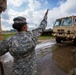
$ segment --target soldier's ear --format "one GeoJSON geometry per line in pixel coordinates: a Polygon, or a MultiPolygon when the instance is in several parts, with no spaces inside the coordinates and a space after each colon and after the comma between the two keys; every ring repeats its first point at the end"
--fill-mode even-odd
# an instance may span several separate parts
{"type": "Polygon", "coordinates": [[[22,26],[26,29],[27,29],[27,25],[22,26]]]}

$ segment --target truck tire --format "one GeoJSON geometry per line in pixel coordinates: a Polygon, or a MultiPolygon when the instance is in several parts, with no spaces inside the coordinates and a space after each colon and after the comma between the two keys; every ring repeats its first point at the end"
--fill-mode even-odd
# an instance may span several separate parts
{"type": "Polygon", "coordinates": [[[73,45],[76,46],[76,37],[73,41],[73,45]]]}
{"type": "Polygon", "coordinates": [[[60,37],[56,37],[56,41],[57,43],[61,43],[61,38],[60,37]]]}

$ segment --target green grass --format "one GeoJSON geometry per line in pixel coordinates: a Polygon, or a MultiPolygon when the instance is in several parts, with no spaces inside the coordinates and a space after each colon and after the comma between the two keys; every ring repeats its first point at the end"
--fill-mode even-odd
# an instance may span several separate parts
{"type": "Polygon", "coordinates": [[[3,40],[4,40],[10,36],[13,36],[15,34],[2,34],[3,38],[3,40]]]}
{"type": "Polygon", "coordinates": [[[50,36],[52,35],[48,36],[40,36],[39,40],[45,40],[54,38],[54,36],[50,36]]]}
{"type": "MultiPolygon", "coordinates": [[[[54,36],[41,36],[40,35],[39,40],[45,40],[54,38],[54,36]]],[[[3,38],[3,40],[4,40],[10,36],[13,36],[15,34],[2,34],[3,38]]]]}

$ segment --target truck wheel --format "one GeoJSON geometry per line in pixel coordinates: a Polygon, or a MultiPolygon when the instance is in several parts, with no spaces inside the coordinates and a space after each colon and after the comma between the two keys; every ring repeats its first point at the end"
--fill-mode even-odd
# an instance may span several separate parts
{"type": "Polygon", "coordinates": [[[76,47],[76,37],[73,41],[73,45],[75,45],[76,47]]]}
{"type": "Polygon", "coordinates": [[[61,38],[60,37],[56,37],[56,41],[57,43],[61,43],[61,38]]]}

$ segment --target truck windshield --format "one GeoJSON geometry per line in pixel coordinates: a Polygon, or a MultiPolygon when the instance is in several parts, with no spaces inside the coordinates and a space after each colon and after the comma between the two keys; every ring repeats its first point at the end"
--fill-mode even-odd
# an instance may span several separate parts
{"type": "Polygon", "coordinates": [[[62,24],[62,26],[68,26],[72,25],[72,18],[64,18],[62,24]]]}
{"type": "Polygon", "coordinates": [[[60,26],[61,22],[61,19],[57,19],[59,20],[56,20],[54,26],[60,26]]]}

